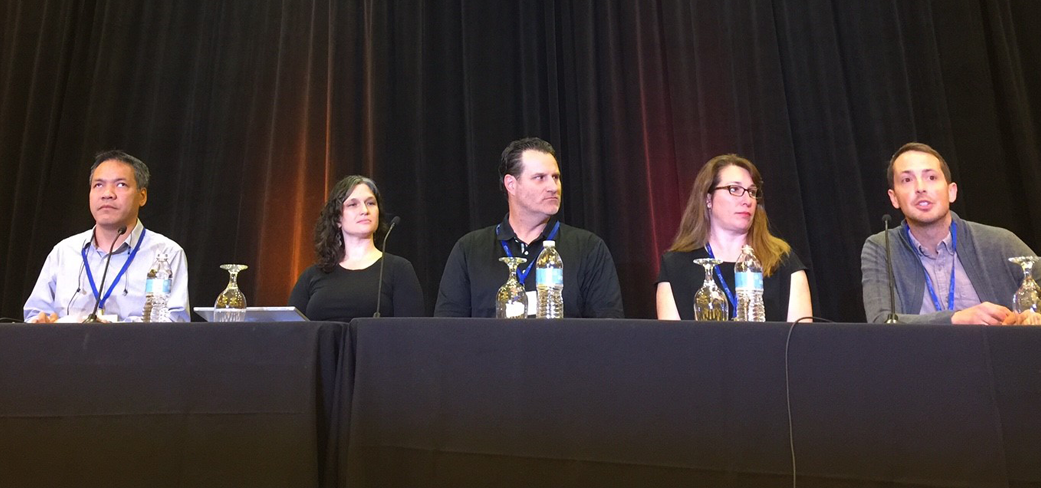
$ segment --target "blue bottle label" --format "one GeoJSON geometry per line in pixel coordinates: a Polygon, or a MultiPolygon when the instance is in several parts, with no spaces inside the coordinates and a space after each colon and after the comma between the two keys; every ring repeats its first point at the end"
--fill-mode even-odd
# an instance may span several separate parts
{"type": "Polygon", "coordinates": [[[158,292],[161,287],[162,293],[168,295],[171,293],[172,285],[172,279],[161,280],[154,278],[150,279],[146,279],[145,288],[145,294],[158,292]],[[158,282],[162,283],[158,285],[155,284],[158,282]]]}
{"type": "Polygon", "coordinates": [[[536,269],[536,282],[538,286],[563,286],[563,269],[536,269]]]}
{"type": "Polygon", "coordinates": [[[763,290],[763,278],[762,273],[748,271],[743,272],[735,272],[735,288],[738,290],[763,290]]]}

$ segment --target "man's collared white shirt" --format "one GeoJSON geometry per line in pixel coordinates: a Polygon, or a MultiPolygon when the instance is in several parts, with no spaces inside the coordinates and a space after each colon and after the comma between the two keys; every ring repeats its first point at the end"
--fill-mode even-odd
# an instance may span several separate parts
{"type": "MultiPolygon", "coordinates": [[[[141,319],[145,298],[145,282],[149,271],[160,253],[166,254],[172,273],[171,294],[168,301],[171,321],[189,321],[188,279],[186,258],[183,250],[177,243],[154,231],[145,229],[139,219],[126,241],[113,251],[104,289],[97,289],[101,297],[112,291],[98,315],[115,315],[118,321],[135,321],[141,319]],[[125,273],[116,280],[117,275],[127,262],[133,250],[140,242],[140,249],[127,267],[125,273]]],[[[97,298],[88,279],[88,268],[96,286],[100,287],[108,249],[98,249],[93,239],[94,228],[65,239],[56,245],[48,256],[33,291],[23,307],[25,321],[29,320],[41,313],[55,313],[60,317],[67,317],[64,321],[80,322],[93,311],[97,298]]]]}

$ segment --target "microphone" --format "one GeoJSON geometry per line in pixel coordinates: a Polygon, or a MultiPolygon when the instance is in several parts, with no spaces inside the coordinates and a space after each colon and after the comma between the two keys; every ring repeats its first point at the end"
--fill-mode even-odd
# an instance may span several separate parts
{"type": "Polygon", "coordinates": [[[119,237],[128,231],[126,226],[122,226],[117,230],[117,234],[110,245],[110,250],[106,258],[106,262],[96,299],[96,302],[92,313],[85,319],[83,323],[100,323],[97,314],[100,305],[101,295],[103,292],[108,270],[115,244],[119,237]]]}
{"type": "MultiPolygon", "coordinates": [[[[380,308],[382,289],[382,281],[386,259],[385,255],[381,259],[380,267],[379,280],[377,294],[377,299],[376,310],[372,317],[376,318],[381,317],[380,308]]],[[[400,221],[400,216],[395,216],[390,223],[388,230],[384,237],[382,250],[385,254],[386,245],[390,233],[393,229],[400,221]]]]}
{"type": "Polygon", "coordinates": [[[888,232],[891,217],[888,213],[883,216],[883,221],[885,226],[884,233],[886,250],[887,270],[890,308],[890,312],[884,322],[888,324],[900,323],[896,314],[895,297],[895,290],[893,273],[891,255],[890,241],[888,232]]]}

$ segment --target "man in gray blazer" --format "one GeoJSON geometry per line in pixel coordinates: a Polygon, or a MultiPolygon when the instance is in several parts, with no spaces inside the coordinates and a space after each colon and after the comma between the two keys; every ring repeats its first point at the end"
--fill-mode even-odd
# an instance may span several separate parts
{"type": "MultiPolygon", "coordinates": [[[[1010,324],[1041,322],[1041,315],[1031,312],[1017,314],[1011,310],[1013,297],[1024,275],[1020,266],[1009,261],[1010,257],[1036,255],[1025,243],[1008,230],[964,220],[950,210],[950,204],[957,198],[957,184],[952,182],[948,165],[938,152],[926,144],[913,142],[904,145],[892,156],[887,172],[890,188],[888,192],[892,205],[901,210],[905,218],[901,225],[889,230],[898,320],[903,323],[1010,324]]],[[[867,320],[874,322],[884,322],[890,312],[884,236],[881,232],[867,238],[862,251],[862,274],[864,303],[867,320]]]]}

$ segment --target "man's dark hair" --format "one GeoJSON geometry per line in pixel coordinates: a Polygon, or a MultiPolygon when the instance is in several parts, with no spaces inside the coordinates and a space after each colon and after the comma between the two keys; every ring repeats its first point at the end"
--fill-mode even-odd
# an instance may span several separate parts
{"type": "Polygon", "coordinates": [[[897,158],[904,153],[911,151],[915,151],[929,154],[934,156],[939,160],[942,172],[948,184],[952,182],[951,172],[947,163],[940,153],[927,144],[916,142],[909,142],[900,147],[893,155],[890,160],[887,168],[886,175],[888,182],[889,188],[893,189],[895,185],[894,164],[897,158]]]}
{"type": "Polygon", "coordinates": [[[90,178],[89,184],[93,184],[93,175],[98,166],[104,162],[110,160],[116,160],[128,165],[133,169],[136,184],[139,189],[146,189],[149,183],[150,173],[148,167],[139,159],[121,150],[107,150],[97,154],[91,167],[89,178],[90,178]]]}
{"type": "Polygon", "coordinates": [[[528,150],[533,150],[551,155],[556,157],[555,151],[552,145],[542,139],[535,137],[530,137],[512,141],[504,150],[501,156],[498,170],[500,190],[505,194],[506,192],[504,181],[505,175],[512,175],[518,179],[523,170],[521,158],[523,153],[528,150]]]}

